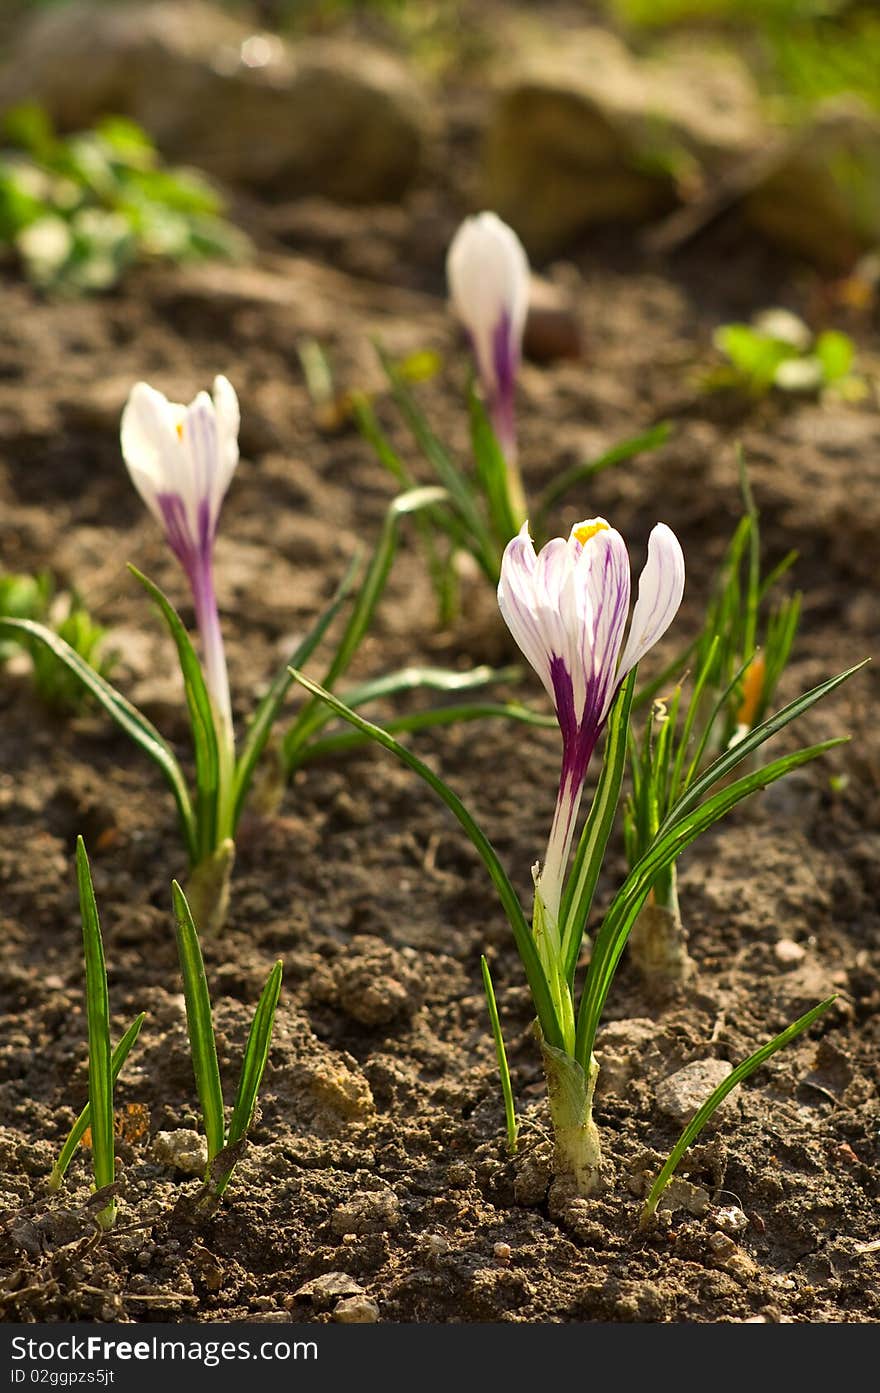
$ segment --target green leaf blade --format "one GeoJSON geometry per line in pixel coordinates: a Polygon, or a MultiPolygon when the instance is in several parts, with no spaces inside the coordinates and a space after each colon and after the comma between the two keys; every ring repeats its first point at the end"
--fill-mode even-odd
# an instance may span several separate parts
{"type": "Polygon", "coordinates": [[[216,847],[217,809],[220,776],[219,765],[219,747],[216,718],[199,659],[180,617],[160,588],[129,562],[128,569],[143,587],[163,617],[176,647],[181,670],[192,735],[196,772],[197,799],[196,828],[200,859],[210,854],[216,847]]]}
{"type": "Polygon", "coordinates": [[[53,652],[95,697],[99,703],[124,731],[161,770],[174,797],[187,850],[193,865],[198,858],[198,847],[193,810],[183,773],[170,747],[145,716],[92,668],[62,639],[51,630],[33,621],[0,618],[0,633],[15,636],[23,634],[40,643],[53,652]]]}
{"type": "MultiPolygon", "coordinates": [[[[50,1190],[57,1191],[61,1186],[64,1176],[83,1137],[90,1126],[91,1106],[87,1102],[70,1131],[54,1166],[48,1182],[50,1190]]],[[[114,1089],[126,1060],[138,1037],[147,1014],[143,1011],[134,1020],[113,1051],[111,1058],[111,1073],[114,1089]]]]}
{"type": "MultiPolygon", "coordinates": [[[[446,498],[445,491],[431,485],[407,491],[397,496],[387,509],[381,533],[336,652],[321,685],[330,690],[347,669],[368,628],[385,588],[397,548],[399,527],[403,518],[433,507],[446,498]]],[[[326,722],[328,716],[316,698],[306,703],[284,739],[284,762],[289,775],[296,765],[301,753],[312,737],[326,722]]]]}
{"type": "MultiPolygon", "coordinates": [[[[227,1148],[232,1148],[246,1136],[251,1124],[267,1062],[282,981],[283,965],[279,959],[272,969],[262,992],[254,1016],[243,1056],[242,1066],[227,1137],[227,1148]]],[[[216,1194],[222,1194],[232,1174],[234,1167],[216,1181],[216,1194]]]]}
{"type": "Polygon", "coordinates": [[[642,1211],[639,1223],[640,1228],[645,1228],[655,1212],[662,1194],[684,1153],[700,1133],[724,1098],[739,1084],[747,1079],[775,1053],[793,1041],[831,1007],[837,999],[836,994],[823,1000],[737,1066],[732,1071],[710,1095],[687,1125],[654,1181],[642,1211]]]}
{"type": "MultiPolygon", "coordinates": [[[[76,848],[77,874],[85,964],[89,1070],[89,1097],[92,1137],[92,1164],[96,1191],[115,1184],[115,1151],[112,1066],[111,1061],[109,999],[106,968],[99,919],[86,849],[82,837],[78,837],[76,848]]],[[[117,1205],[112,1201],[97,1217],[103,1228],[113,1227],[117,1205]]]]}
{"type": "Polygon", "coordinates": [[[355,580],[360,563],[360,556],[355,555],[331,600],[298,646],[289,664],[285,665],[259,703],[250,721],[235,772],[233,830],[237,827],[257,764],[269,738],[273,726],[293,680],[289,670],[307,661],[323,638],[343,605],[355,580]]]}
{"type": "Polygon", "coordinates": [[[186,897],[179,884],[175,880],[172,885],[178,952],[183,981],[188,1030],[196,1087],[200,1103],[208,1148],[208,1165],[223,1148],[225,1141],[225,1116],[210,997],[199,938],[186,897]]]}
{"type": "Polygon", "coordinates": [[[508,1145],[508,1150],[512,1156],[517,1152],[518,1128],[511,1078],[496,999],[489,966],[485,955],[481,955],[481,970],[485,995],[496,1052],[504,1105],[508,1145]]]}
{"type": "Polygon", "coordinates": [[[673,820],[675,809],[647,851],[629,873],[610,905],[594,945],[578,1016],[576,1055],[579,1061],[590,1058],[607,996],[632,926],[658,876],[679,857],[683,850],[748,796],[846,741],[839,738],[793,752],[733,782],[700,806],[673,820]]]}

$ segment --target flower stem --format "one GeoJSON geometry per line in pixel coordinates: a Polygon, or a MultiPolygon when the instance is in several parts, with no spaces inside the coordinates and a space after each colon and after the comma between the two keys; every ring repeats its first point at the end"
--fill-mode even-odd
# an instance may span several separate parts
{"type": "Polygon", "coordinates": [[[216,845],[218,849],[233,833],[235,743],[227,665],[214,584],[212,558],[208,554],[191,582],[197,623],[201,639],[206,683],[215,713],[219,766],[216,830],[216,845]]]}
{"type": "Polygon", "coordinates": [[[506,467],[508,500],[512,516],[518,529],[528,517],[528,506],[519,464],[514,405],[512,392],[497,392],[490,403],[490,414],[495,434],[504,456],[506,467]]]}

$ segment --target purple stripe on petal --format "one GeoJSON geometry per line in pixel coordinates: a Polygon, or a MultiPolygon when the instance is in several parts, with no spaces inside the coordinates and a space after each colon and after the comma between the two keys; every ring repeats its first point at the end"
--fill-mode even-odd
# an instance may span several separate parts
{"type": "Polygon", "coordinates": [[[202,553],[206,556],[211,553],[213,546],[216,529],[216,519],[212,518],[211,505],[210,501],[207,497],[200,500],[198,507],[198,529],[199,543],[202,553]]]}
{"type": "Polygon", "coordinates": [[[197,540],[192,535],[184,499],[177,493],[159,492],[156,497],[163,521],[168,543],[191,580],[198,564],[199,548],[197,540]]]}
{"type": "Polygon", "coordinates": [[[513,335],[510,316],[505,312],[496,326],[492,338],[492,366],[494,374],[494,384],[484,383],[495,433],[505,455],[516,455],[515,400],[516,378],[519,365],[519,346],[513,335]]]}

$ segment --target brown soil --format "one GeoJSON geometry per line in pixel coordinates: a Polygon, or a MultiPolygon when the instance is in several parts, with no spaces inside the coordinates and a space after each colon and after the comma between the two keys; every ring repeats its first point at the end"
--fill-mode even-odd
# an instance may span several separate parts
{"type": "MultiPolygon", "coordinates": [[[[599,1120],[609,1172],[605,1195],[555,1212],[548,1204],[547,1116],[527,994],[508,931],[481,864],[430,792],[380,752],[363,752],[300,771],[275,817],[250,816],[241,832],[229,927],[205,948],[219,1026],[220,1065],[231,1088],[254,1001],[272,960],[284,958],[285,984],[257,1124],[226,1201],[211,1215],[193,1209],[199,1183],[156,1162],[150,1150],[156,1131],[198,1126],[169,903],[170,878],[184,872],[170,801],[143,757],[98,712],[57,720],[37,705],[25,675],[6,674],[1,689],[0,862],[3,950],[0,972],[0,1309],[9,1320],[330,1319],[336,1299],[293,1296],[311,1278],[337,1271],[376,1301],[382,1321],[866,1321],[880,1317],[877,1276],[880,771],[875,672],[869,668],[802,723],[802,740],[851,731],[853,743],[757,799],[696,846],[682,863],[681,898],[699,978],[681,998],[658,1008],[625,964],[613,992],[599,1120]],[[79,1154],[60,1197],[49,1196],[45,1177],[86,1090],[81,954],[72,852],[76,833],[86,836],[102,913],[115,1024],[150,1013],[117,1095],[126,1119],[119,1230],[98,1240],[88,1214],[88,1156],[79,1154]],[[635,1233],[640,1187],[678,1132],[654,1107],[656,1083],[692,1059],[738,1059],[833,989],[839,1001],[819,1026],[760,1073],[683,1170],[712,1200],[702,1216],[676,1209],[646,1238],[635,1233]],[[480,951],[491,955],[524,1126],[520,1156],[510,1160],[479,974],[480,951]],[[749,1226],[729,1238],[720,1210],[741,1205],[749,1226]],[[780,938],[800,944],[799,961],[782,960],[780,938]]],[[[186,608],[181,578],[129,483],[118,453],[118,415],[130,383],[141,376],[183,399],[225,370],[243,400],[242,462],[225,507],[217,568],[236,704],[242,719],[332,590],[357,543],[374,540],[394,486],[352,429],[322,435],[306,393],[294,346],[307,333],[331,347],[342,385],[378,386],[369,338],[378,332],[393,352],[436,346],[448,365],[423,395],[440,432],[463,444],[462,369],[442,300],[442,251],[457,212],[420,191],[406,208],[353,214],[316,204],[249,215],[265,236],[257,267],[142,271],[114,296],[87,303],[44,304],[7,273],[0,284],[0,551],[5,569],[52,568],[80,590],[121,651],[118,682],[182,749],[186,734],[172,650],[123,564],[131,558],[186,608]]],[[[715,324],[779,301],[821,316],[828,289],[771,261],[730,225],[673,264],[647,266],[613,237],[554,270],[586,328],[586,360],[524,369],[521,402],[524,472],[532,486],[659,418],[672,417],[676,434],[665,450],[603,475],[556,518],[605,513],[631,540],[636,558],[659,517],[683,538],[690,576],[676,640],[693,632],[739,508],[734,443],[743,440],[763,515],[768,562],[797,546],[805,618],[781,696],[787,698],[873,650],[880,430],[876,406],[705,398],[692,384],[715,324]]],[[[554,732],[480,723],[413,738],[476,811],[525,895],[552,809],[558,744],[554,732]]],[[[418,660],[463,666],[513,657],[490,592],[468,580],[461,625],[439,633],[423,564],[407,537],[355,676],[418,660]]],[[[624,866],[616,839],[597,899],[605,904],[624,866]]],[[[850,325],[870,363],[871,324],[850,325]]],[[[539,701],[530,673],[517,694],[539,701]]]]}

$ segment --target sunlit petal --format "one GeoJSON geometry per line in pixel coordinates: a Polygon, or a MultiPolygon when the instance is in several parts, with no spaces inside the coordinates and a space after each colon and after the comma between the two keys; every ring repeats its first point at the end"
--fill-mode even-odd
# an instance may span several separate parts
{"type": "Polygon", "coordinates": [[[679,542],[669,527],[661,523],[655,526],[649,538],[648,558],[639,580],[638,595],[626,644],[620,663],[619,680],[654,646],[672,622],[680,606],[684,590],[685,570],[684,556],[679,542]]]}

